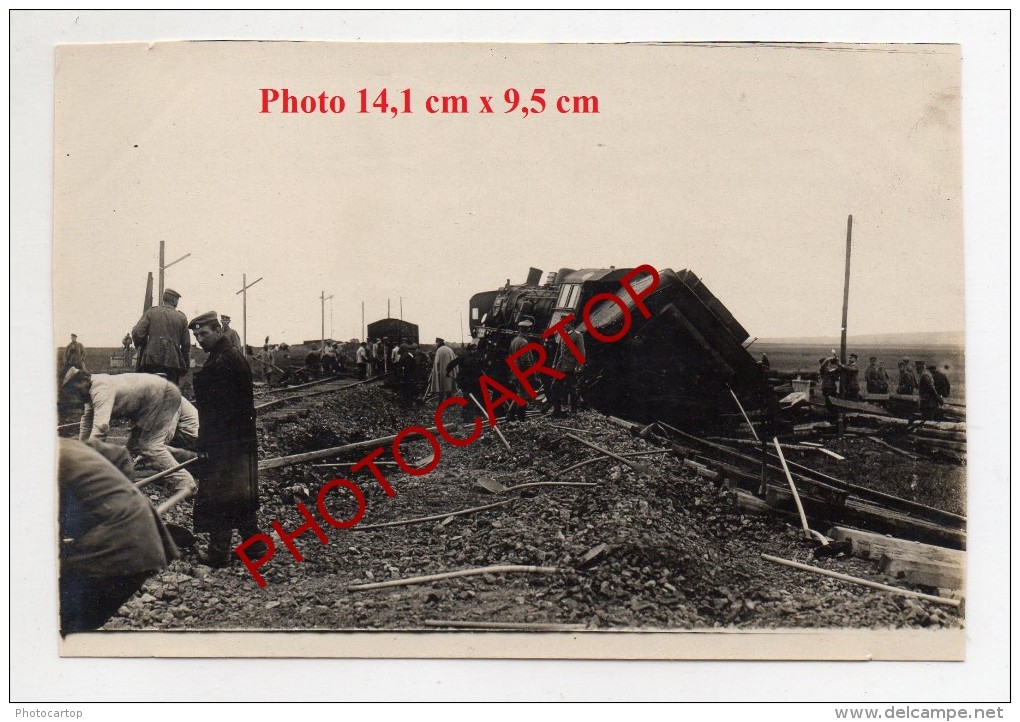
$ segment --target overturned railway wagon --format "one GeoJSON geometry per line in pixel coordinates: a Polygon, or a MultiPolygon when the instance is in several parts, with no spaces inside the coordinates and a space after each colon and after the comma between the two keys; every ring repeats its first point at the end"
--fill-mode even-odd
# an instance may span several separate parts
{"type": "Polygon", "coordinates": [[[586,403],[602,411],[644,421],[660,419],[679,423],[711,419],[737,412],[732,393],[749,409],[763,408],[770,394],[761,369],[744,347],[750,335],[691,270],[662,269],[654,276],[649,269],[629,281],[638,296],[654,287],[642,300],[652,315],[646,319],[621,282],[634,268],[586,269],[560,269],[541,283],[542,271],[532,267],[526,283],[473,295],[470,302],[470,327],[492,375],[508,377],[504,361],[521,320],[533,320],[528,336],[541,343],[541,334],[569,314],[583,319],[603,337],[616,337],[631,323],[619,340],[611,343],[598,340],[585,328],[587,360],[581,371],[579,386],[586,403]],[[615,294],[615,300],[603,296],[593,301],[600,294],[615,294]]]}

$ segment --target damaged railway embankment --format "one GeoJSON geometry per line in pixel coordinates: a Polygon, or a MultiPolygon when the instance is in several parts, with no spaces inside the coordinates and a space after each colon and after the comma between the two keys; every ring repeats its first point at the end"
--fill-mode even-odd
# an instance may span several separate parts
{"type": "MultiPolygon", "coordinates": [[[[397,494],[391,498],[362,471],[348,478],[365,482],[366,512],[358,527],[327,530],[327,544],[309,532],[293,540],[305,560],[299,563],[282,549],[262,570],[268,583],[259,589],[241,564],[215,571],[197,564],[190,553],[157,576],[108,623],[106,629],[414,629],[468,626],[516,628],[653,629],[859,627],[959,627],[963,619],[961,607],[900,595],[780,566],[763,558],[763,553],[910,591],[950,595],[949,590],[906,582],[880,571],[880,556],[898,552],[888,548],[870,560],[848,555],[815,558],[813,544],[787,517],[753,513],[726,475],[712,477],[710,465],[675,452],[674,441],[639,437],[591,411],[563,420],[537,416],[515,425],[500,424],[511,450],[489,429],[468,448],[444,447],[442,464],[426,476],[410,476],[388,466],[387,476],[397,494]],[[492,566],[537,567],[544,571],[486,573],[407,584],[407,580],[492,566]],[[638,467],[599,454],[569,434],[622,457],[638,467]],[[390,581],[399,585],[365,589],[359,587],[390,581]]],[[[317,396],[292,412],[274,413],[260,428],[261,458],[291,455],[386,437],[411,424],[428,426],[434,408],[401,409],[391,391],[371,385],[317,396]]],[[[295,506],[332,478],[347,475],[361,453],[264,470],[260,475],[263,529],[273,518],[292,531],[305,521],[295,506]]],[[[356,510],[354,499],[336,499],[336,518],[349,518],[356,510]]],[[[861,441],[848,437],[827,445],[847,457],[861,441]]],[[[427,442],[408,442],[407,455],[423,460],[431,453],[427,442]]],[[[888,453],[888,469],[918,462],[888,453]]],[[[190,503],[172,511],[173,520],[187,522],[190,503]]],[[[789,457],[807,466],[809,452],[791,452],[789,457]]]]}

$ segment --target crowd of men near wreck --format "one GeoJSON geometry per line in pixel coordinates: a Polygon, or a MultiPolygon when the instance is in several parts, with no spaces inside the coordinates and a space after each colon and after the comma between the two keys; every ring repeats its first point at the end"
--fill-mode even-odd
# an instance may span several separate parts
{"type": "MultiPolygon", "coordinates": [[[[945,371],[949,370],[948,364],[941,369],[932,363],[905,357],[898,361],[895,383],[881,360],[873,355],[863,373],[866,394],[894,394],[908,396],[917,395],[922,418],[928,420],[941,418],[941,409],[951,392],[951,384],[945,371]]],[[[833,349],[828,356],[819,359],[819,382],[822,395],[851,400],[862,400],[858,354],[850,353],[846,363],[842,363],[833,349]]]]}
{"type": "MultiPolygon", "coordinates": [[[[208,534],[208,544],[195,555],[195,562],[216,568],[238,561],[232,550],[236,531],[242,541],[258,533],[258,446],[252,365],[227,317],[210,310],[189,320],[177,309],[180,293],[166,288],[160,305],[147,309],[124,342],[125,373],[89,373],[86,349],[74,334],[64,353],[58,380],[58,403],[65,414],[82,407],[77,439],[59,438],[58,476],[60,496],[60,613],[62,634],[100,628],[151,576],[181,556],[173,535],[161,516],[168,504],[194,496],[190,543],[196,533],[208,534]],[[199,369],[190,375],[194,405],[181,392],[180,385],[191,369],[192,336],[207,356],[199,369]],[[157,480],[173,494],[159,511],[139,488],[157,480]],[[131,427],[125,445],[107,443],[115,420],[131,427]],[[131,340],[138,352],[137,365],[131,367],[131,340]]],[[[430,355],[405,339],[388,347],[384,339],[359,344],[354,361],[360,379],[395,374],[406,405],[420,401],[421,386],[410,381],[423,366],[429,371],[427,393],[441,403],[456,395],[473,401],[462,406],[463,420],[470,423],[485,413],[478,401],[484,362],[475,344],[469,344],[459,356],[439,337],[430,355]]],[[[554,366],[564,376],[546,389],[554,415],[562,415],[566,402],[576,412],[578,363],[562,339],[547,346],[554,366]]],[[[318,373],[338,371],[343,363],[337,349],[325,344],[304,358],[305,366],[318,373]]],[[[259,359],[267,370],[284,371],[273,361],[287,346],[270,347],[267,340],[259,359]]],[[[515,352],[529,343],[530,319],[522,319],[509,350],[515,352]]],[[[563,334],[583,357],[584,341],[579,322],[563,334]]],[[[512,406],[507,421],[524,420],[524,407],[512,406]]],[[[257,557],[261,550],[254,546],[249,552],[257,557]]]]}

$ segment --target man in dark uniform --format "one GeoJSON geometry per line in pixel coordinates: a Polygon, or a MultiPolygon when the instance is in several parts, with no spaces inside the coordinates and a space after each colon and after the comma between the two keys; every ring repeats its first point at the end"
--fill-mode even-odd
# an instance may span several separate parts
{"type": "Polygon", "coordinates": [[[96,441],[84,442],[63,438],[59,440],[60,548],[60,614],[62,634],[93,630],[101,626],[140,588],[147,578],[178,557],[178,551],[163,523],[148,499],[129,481],[133,468],[126,448],[96,441]]]}
{"type": "Polygon", "coordinates": [[[897,389],[897,394],[906,395],[911,395],[917,390],[917,379],[908,359],[904,359],[897,364],[899,372],[899,377],[897,389]]]}
{"type": "Polygon", "coordinates": [[[61,377],[65,374],[69,368],[73,367],[81,370],[85,370],[85,360],[86,354],[84,346],[77,340],[77,334],[71,334],[71,341],[65,349],[64,365],[61,371],[61,377]]]}
{"type": "MultiPolygon", "coordinates": [[[[947,374],[935,367],[933,367],[932,374],[936,389],[941,397],[944,399],[949,397],[951,392],[951,386],[947,374]]],[[[949,366],[947,363],[944,367],[945,371],[949,371],[949,366]]]]}
{"type": "Polygon", "coordinates": [[[223,331],[230,341],[233,347],[239,350],[244,356],[244,350],[242,347],[242,342],[239,335],[230,325],[231,318],[226,315],[221,315],[220,318],[223,331]]]}
{"type": "Polygon", "coordinates": [[[140,371],[150,373],[165,375],[172,383],[179,384],[180,378],[187,373],[190,361],[190,339],[187,320],[184,314],[176,308],[180,294],[169,288],[164,291],[162,305],[148,309],[132,330],[131,335],[139,351],[138,362],[140,371]]]}
{"type": "Polygon", "coordinates": [[[122,340],[123,358],[123,366],[126,370],[131,367],[132,357],[132,339],[130,333],[127,333],[122,340]]]}
{"type": "MultiPolygon", "coordinates": [[[[563,373],[565,378],[553,380],[551,385],[553,410],[553,416],[559,417],[563,415],[562,406],[569,399],[571,412],[576,413],[578,409],[578,378],[581,365],[563,338],[559,336],[553,368],[563,373]]],[[[565,329],[581,357],[586,357],[584,337],[584,326],[582,320],[578,320],[565,329]]]]}
{"type": "MultiPolygon", "coordinates": [[[[510,343],[508,358],[512,356],[531,342],[527,335],[534,323],[529,319],[524,319],[518,322],[518,334],[510,343]]],[[[506,415],[506,422],[526,420],[526,405],[518,405],[512,402],[506,415]]],[[[525,369],[531,367],[535,361],[533,352],[529,352],[517,358],[516,363],[519,368],[525,369]]],[[[511,388],[520,396],[525,399],[529,398],[527,393],[520,381],[514,375],[511,379],[511,388]]]]}
{"type": "Polygon", "coordinates": [[[237,528],[243,540],[257,533],[258,485],[256,418],[254,407],[252,375],[247,361],[224,333],[215,312],[208,312],[193,319],[188,325],[200,346],[210,354],[193,381],[199,417],[198,449],[203,461],[198,473],[199,486],[194,505],[194,531],[209,533],[210,541],[207,552],[200,554],[199,562],[216,567],[226,566],[230,560],[232,531],[237,528]]]}
{"type": "Polygon", "coordinates": [[[867,393],[871,394],[886,393],[880,390],[881,386],[879,371],[877,365],[877,357],[869,357],[869,364],[864,373],[867,393]]]}
{"type": "Polygon", "coordinates": [[[406,408],[410,408],[414,403],[417,387],[417,363],[412,349],[405,344],[401,344],[398,358],[394,369],[401,396],[402,405],[406,408]]]}
{"type": "Polygon", "coordinates": [[[919,396],[919,407],[922,418],[926,420],[940,420],[942,415],[941,408],[944,402],[937,390],[932,372],[936,367],[930,364],[922,373],[920,379],[918,388],[919,396]]]}
{"type": "Polygon", "coordinates": [[[820,369],[819,373],[821,382],[822,393],[826,396],[835,396],[837,393],[837,382],[840,366],[834,349],[829,356],[820,360],[820,369]]]}
{"type": "Polygon", "coordinates": [[[463,398],[467,400],[467,405],[462,407],[462,421],[471,422],[481,413],[475,402],[481,399],[480,384],[480,379],[484,372],[481,356],[475,343],[470,343],[466,348],[465,353],[457,357],[447,366],[446,375],[451,376],[456,371],[456,382],[463,398]],[[476,401],[472,401],[472,396],[476,401]]]}
{"type": "Polygon", "coordinates": [[[846,364],[839,363],[840,373],[840,396],[845,399],[852,400],[856,400],[860,398],[859,374],[859,369],[857,365],[858,355],[851,353],[846,364]]]}

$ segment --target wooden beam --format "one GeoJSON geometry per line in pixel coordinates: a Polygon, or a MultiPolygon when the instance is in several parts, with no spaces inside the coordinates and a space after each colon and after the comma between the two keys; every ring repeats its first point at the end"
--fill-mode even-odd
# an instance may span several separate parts
{"type": "Polygon", "coordinates": [[[828,530],[828,536],[836,541],[849,541],[851,545],[851,554],[857,557],[879,561],[883,555],[892,558],[903,558],[926,559],[962,566],[966,558],[965,553],[958,550],[935,545],[926,544],[867,531],[837,526],[828,530]]]}
{"type": "Polygon", "coordinates": [[[880,570],[885,574],[894,578],[903,580],[913,584],[930,587],[950,589],[963,589],[965,573],[962,564],[953,564],[941,561],[891,556],[883,554],[880,559],[880,570]]]}
{"type": "MultiPolygon", "coordinates": [[[[397,434],[391,436],[359,442],[337,447],[333,447],[299,454],[262,460],[257,466],[260,471],[288,466],[296,464],[335,456],[354,451],[359,451],[372,448],[393,442],[397,438],[397,434]]],[[[437,427],[431,427],[428,431],[437,432],[437,427]]]]}
{"type": "Polygon", "coordinates": [[[961,600],[941,597],[917,592],[876,582],[862,578],[844,574],[819,567],[812,566],[766,554],[761,554],[762,558],[768,561],[807,572],[840,580],[899,595],[922,599],[931,602],[949,606],[958,607],[962,604],[961,600]]]}

